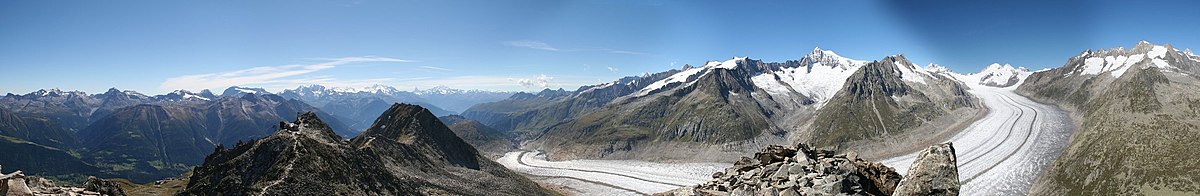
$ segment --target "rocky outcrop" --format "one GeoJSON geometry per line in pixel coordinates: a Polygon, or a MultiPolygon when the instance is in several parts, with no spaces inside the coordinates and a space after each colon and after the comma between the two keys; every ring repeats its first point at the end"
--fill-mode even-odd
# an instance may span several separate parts
{"type": "Polygon", "coordinates": [[[958,177],[956,156],[955,151],[951,143],[945,143],[932,146],[921,152],[909,170],[908,174],[896,189],[895,195],[958,195],[960,186],[958,177]]]}
{"type": "Polygon", "coordinates": [[[121,189],[117,183],[107,180],[97,178],[93,177],[90,177],[84,182],[83,187],[86,191],[90,191],[99,193],[103,195],[116,196],[122,196],[127,195],[123,189],[121,189]]]}
{"type": "Polygon", "coordinates": [[[0,194],[7,196],[57,195],[72,195],[97,196],[101,195],[110,196],[125,196],[125,191],[115,183],[110,181],[89,176],[82,187],[60,186],[56,186],[51,180],[34,176],[26,176],[19,170],[9,174],[4,174],[0,173],[0,194]]]}
{"type": "Polygon", "coordinates": [[[656,194],[663,196],[706,195],[957,195],[959,187],[954,151],[950,142],[930,147],[923,152],[910,170],[911,176],[904,178],[892,168],[881,164],[860,159],[856,152],[850,151],[840,154],[828,150],[812,149],[802,143],[792,148],[772,145],[755,154],[754,158],[744,157],[725,171],[713,174],[714,179],[706,183],[656,194]]]}
{"type": "Polygon", "coordinates": [[[890,195],[902,178],[893,168],[881,164],[859,159],[857,153],[835,154],[831,151],[810,149],[807,145],[801,144],[793,148],[778,146],[770,146],[760,152],[755,154],[754,158],[744,157],[725,171],[713,174],[714,180],[697,186],[679,189],[658,195],[837,195],[841,194],[852,195],[890,195]]]}

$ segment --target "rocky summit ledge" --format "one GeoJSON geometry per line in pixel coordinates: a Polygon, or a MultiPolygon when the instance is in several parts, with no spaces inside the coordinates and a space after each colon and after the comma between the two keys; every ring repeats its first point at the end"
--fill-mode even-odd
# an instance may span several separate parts
{"type": "Polygon", "coordinates": [[[681,188],[655,195],[669,196],[712,195],[958,195],[958,181],[953,148],[950,143],[934,145],[923,152],[909,172],[914,175],[908,179],[904,179],[892,168],[879,163],[867,161],[859,158],[857,153],[852,151],[841,154],[826,150],[815,150],[802,143],[792,148],[774,145],[770,146],[755,154],[754,158],[744,157],[725,171],[713,174],[714,179],[706,183],[690,187],[681,188]]]}

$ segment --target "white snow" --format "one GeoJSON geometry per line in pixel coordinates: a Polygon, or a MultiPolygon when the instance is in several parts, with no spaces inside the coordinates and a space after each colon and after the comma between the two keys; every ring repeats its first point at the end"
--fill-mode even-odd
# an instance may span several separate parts
{"type": "Polygon", "coordinates": [[[1133,66],[1137,63],[1143,60],[1146,54],[1136,54],[1128,57],[1122,56],[1117,57],[1114,62],[1110,62],[1114,68],[1111,73],[1114,78],[1120,77],[1127,69],[1133,66]]]}
{"type": "Polygon", "coordinates": [[[1165,57],[1165,56],[1168,51],[1168,49],[1164,46],[1159,46],[1157,45],[1152,47],[1152,48],[1148,53],[1149,56],[1153,58],[1158,58],[1165,57]]]}
{"type": "Polygon", "coordinates": [[[751,77],[751,80],[754,85],[765,91],[771,95],[786,95],[793,92],[790,88],[776,79],[776,75],[773,73],[765,73],[767,74],[762,74],[751,77]]]}
{"type": "MultiPolygon", "coordinates": [[[[675,164],[650,162],[631,160],[577,160],[552,162],[546,160],[544,154],[533,152],[509,152],[496,161],[515,171],[536,176],[555,176],[582,179],[633,190],[641,194],[650,194],[663,192],[683,186],[689,186],[699,184],[711,180],[711,175],[732,165],[725,163],[681,163],[675,164]]],[[[596,183],[585,183],[590,185],[579,185],[584,181],[576,180],[574,184],[568,183],[561,184],[586,192],[582,195],[608,195],[612,193],[628,193],[625,191],[605,186],[595,186],[596,183]]]]}
{"type": "Polygon", "coordinates": [[[183,99],[197,99],[201,100],[208,101],[211,99],[203,97],[202,97],[192,94],[184,94],[182,98],[183,99]]]}
{"type": "MultiPolygon", "coordinates": [[[[579,92],[579,93],[576,94],[579,95],[589,92],[599,89],[602,89],[610,87],[616,84],[615,80],[614,82],[603,83],[597,86],[592,87],[579,92]]],[[[634,80],[629,83],[631,83],[637,80],[634,80]]]]}
{"type": "Polygon", "coordinates": [[[1171,66],[1164,60],[1157,58],[1153,59],[1152,60],[1153,65],[1161,69],[1167,68],[1171,66]]]}
{"type": "MultiPolygon", "coordinates": [[[[968,92],[978,97],[991,110],[987,115],[947,141],[953,143],[956,152],[962,195],[1021,195],[1027,192],[1035,178],[1065,149],[1070,133],[1070,121],[1065,112],[1058,110],[1053,106],[1043,105],[1016,94],[1013,87],[1005,88],[990,87],[971,83],[965,83],[971,88],[968,92]]],[[[910,166],[918,155],[914,153],[879,161],[886,165],[894,167],[902,174],[907,173],[910,166]]]]}
{"type": "Polygon", "coordinates": [[[235,88],[235,90],[236,90],[243,93],[256,93],[257,91],[251,89],[243,88],[237,87],[239,88],[235,88]]]}
{"type": "Polygon", "coordinates": [[[686,82],[694,75],[701,73],[711,67],[715,66],[720,64],[714,61],[707,63],[704,67],[699,67],[689,68],[682,71],[662,80],[657,81],[648,85],[639,91],[635,96],[639,97],[647,95],[651,92],[661,88],[669,84],[682,82],[686,82]]]}
{"type": "Polygon", "coordinates": [[[803,57],[815,61],[810,65],[791,68],[783,68],[779,71],[762,73],[751,78],[754,85],[765,90],[769,94],[773,96],[789,96],[794,92],[812,98],[816,102],[815,107],[819,108],[843,86],[847,78],[859,68],[867,63],[866,61],[855,60],[839,56],[834,52],[815,48],[813,52],[803,57]]]}
{"type": "Polygon", "coordinates": [[[1018,78],[1018,83],[1010,87],[1014,87],[1022,83],[1025,78],[1033,74],[1023,67],[1014,67],[1009,64],[1005,64],[993,63],[978,73],[968,75],[955,77],[967,83],[974,84],[1006,84],[1011,78],[1016,77],[1018,78]]]}
{"type": "Polygon", "coordinates": [[[747,57],[735,57],[735,58],[725,61],[713,67],[714,68],[731,69],[729,70],[736,69],[738,64],[741,62],[745,61],[747,57]]]}
{"type": "Polygon", "coordinates": [[[1086,59],[1085,58],[1085,63],[1080,73],[1082,75],[1094,75],[1099,73],[1103,70],[1104,66],[1105,59],[1097,57],[1091,57],[1086,59]]]}
{"type": "Polygon", "coordinates": [[[901,74],[901,78],[906,81],[924,84],[927,84],[922,76],[918,75],[918,73],[928,75],[930,74],[926,71],[921,69],[921,68],[914,65],[903,63],[899,61],[893,61],[894,65],[900,70],[901,74]]]}

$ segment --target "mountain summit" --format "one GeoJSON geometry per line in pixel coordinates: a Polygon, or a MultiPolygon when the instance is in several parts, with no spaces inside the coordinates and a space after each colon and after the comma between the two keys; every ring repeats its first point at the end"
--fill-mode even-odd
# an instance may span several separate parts
{"type": "Polygon", "coordinates": [[[346,142],[313,113],[299,115],[295,121],[280,123],[280,129],[270,136],[228,148],[218,147],[216,152],[206,158],[203,165],[196,168],[184,194],[207,195],[243,195],[247,194],[270,195],[506,195],[549,195],[548,191],[529,180],[478,154],[476,150],[459,138],[426,109],[416,105],[394,104],[366,132],[346,142]]]}

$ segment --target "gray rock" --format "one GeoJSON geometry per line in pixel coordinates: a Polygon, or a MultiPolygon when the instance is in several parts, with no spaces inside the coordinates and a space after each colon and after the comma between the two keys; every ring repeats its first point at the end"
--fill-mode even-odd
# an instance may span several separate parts
{"type": "MultiPolygon", "coordinates": [[[[832,151],[812,150],[803,144],[792,148],[777,146],[769,146],[761,152],[755,154],[754,159],[744,157],[723,173],[715,173],[712,181],[693,187],[695,193],[728,191],[728,195],[889,195],[900,180],[900,176],[894,170],[881,164],[868,162],[857,158],[857,153],[848,153],[848,155],[834,155],[832,151]],[[846,158],[854,156],[855,160],[850,160],[846,158]]],[[[675,195],[682,191],[673,191],[668,194],[675,195]]]]}
{"type": "Polygon", "coordinates": [[[946,143],[932,146],[921,152],[908,171],[908,176],[902,180],[893,195],[903,196],[912,195],[958,195],[960,187],[956,163],[956,157],[952,143],[946,143]]]}

